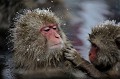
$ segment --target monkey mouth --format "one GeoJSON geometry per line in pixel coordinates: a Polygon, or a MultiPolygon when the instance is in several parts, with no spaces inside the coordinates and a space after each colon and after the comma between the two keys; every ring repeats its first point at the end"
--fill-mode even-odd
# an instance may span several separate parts
{"type": "Polygon", "coordinates": [[[51,44],[50,49],[58,48],[62,48],[63,46],[63,44],[62,43],[58,43],[53,45],[52,46],[51,44]]]}

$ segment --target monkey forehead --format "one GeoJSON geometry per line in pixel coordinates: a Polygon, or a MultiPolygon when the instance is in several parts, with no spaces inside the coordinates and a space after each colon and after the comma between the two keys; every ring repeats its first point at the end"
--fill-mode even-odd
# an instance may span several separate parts
{"type": "Polygon", "coordinates": [[[16,18],[15,19],[14,18],[15,22],[21,23],[25,23],[26,21],[26,23],[33,22],[40,24],[47,22],[50,23],[55,23],[59,25],[60,25],[60,21],[58,17],[57,16],[56,17],[54,13],[48,10],[45,10],[35,9],[33,10],[25,10],[24,9],[23,14],[18,14],[16,18]]]}
{"type": "Polygon", "coordinates": [[[51,23],[47,23],[43,25],[41,29],[43,28],[50,27],[48,28],[53,28],[54,26],[58,27],[58,24],[52,23],[54,24],[51,23]]]}
{"type": "Polygon", "coordinates": [[[103,24],[95,26],[97,27],[92,28],[92,34],[91,32],[90,36],[99,36],[100,38],[100,36],[109,38],[113,38],[120,34],[120,25],[118,24],[112,23],[114,24],[111,23],[107,23],[109,24],[103,24]]]}

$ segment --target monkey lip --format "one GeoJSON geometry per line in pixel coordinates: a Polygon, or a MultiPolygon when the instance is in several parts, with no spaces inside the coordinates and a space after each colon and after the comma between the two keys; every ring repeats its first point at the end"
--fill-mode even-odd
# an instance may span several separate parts
{"type": "Polygon", "coordinates": [[[58,44],[51,45],[50,48],[62,48],[63,46],[63,44],[61,43],[56,43],[58,44]]]}
{"type": "Polygon", "coordinates": [[[89,58],[92,63],[95,59],[96,61],[96,55],[95,55],[91,53],[90,52],[89,57],[89,58]]]}

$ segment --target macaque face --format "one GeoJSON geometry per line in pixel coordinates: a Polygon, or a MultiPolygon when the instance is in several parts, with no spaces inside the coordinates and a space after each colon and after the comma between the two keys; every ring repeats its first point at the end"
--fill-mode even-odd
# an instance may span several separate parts
{"type": "Polygon", "coordinates": [[[92,44],[91,47],[89,54],[89,58],[91,62],[95,62],[93,61],[96,60],[97,56],[97,53],[99,49],[95,44],[92,44]]]}
{"type": "Polygon", "coordinates": [[[47,40],[47,44],[49,49],[54,49],[59,48],[59,49],[63,47],[63,41],[59,33],[59,32],[57,24],[49,24],[45,25],[42,29],[41,27],[40,31],[42,34],[47,40]]]}

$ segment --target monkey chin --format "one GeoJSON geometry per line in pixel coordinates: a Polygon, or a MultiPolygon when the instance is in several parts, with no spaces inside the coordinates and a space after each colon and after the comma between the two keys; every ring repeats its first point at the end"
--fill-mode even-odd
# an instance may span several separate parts
{"type": "Polygon", "coordinates": [[[57,43],[59,44],[56,44],[49,46],[49,49],[61,49],[65,46],[61,43],[57,43]]]}

